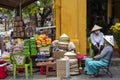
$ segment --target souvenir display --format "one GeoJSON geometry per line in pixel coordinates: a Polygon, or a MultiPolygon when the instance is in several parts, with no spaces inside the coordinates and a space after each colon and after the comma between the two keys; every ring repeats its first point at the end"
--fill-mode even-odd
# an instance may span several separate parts
{"type": "Polygon", "coordinates": [[[26,27],[22,24],[24,24],[22,20],[21,22],[20,16],[16,16],[15,18],[14,25],[13,38],[24,38],[25,37],[25,33],[23,32],[25,32],[25,28],[23,27],[26,27]]]}

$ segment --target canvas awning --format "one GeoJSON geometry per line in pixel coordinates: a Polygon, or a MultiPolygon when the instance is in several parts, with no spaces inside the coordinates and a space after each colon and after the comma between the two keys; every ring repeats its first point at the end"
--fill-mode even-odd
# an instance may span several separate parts
{"type": "Polygon", "coordinates": [[[12,10],[19,8],[21,2],[21,8],[23,8],[28,5],[38,0],[0,0],[0,7],[1,7],[12,10]]]}

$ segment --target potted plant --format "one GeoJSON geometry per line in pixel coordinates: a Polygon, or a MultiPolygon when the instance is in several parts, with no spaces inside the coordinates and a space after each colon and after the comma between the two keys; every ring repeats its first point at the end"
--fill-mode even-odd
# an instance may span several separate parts
{"type": "MultiPolygon", "coordinates": [[[[116,23],[110,27],[110,30],[112,31],[114,38],[116,42],[118,47],[119,47],[119,49],[120,49],[120,23],[116,23]]],[[[120,51],[120,50],[119,50],[120,51]]]]}

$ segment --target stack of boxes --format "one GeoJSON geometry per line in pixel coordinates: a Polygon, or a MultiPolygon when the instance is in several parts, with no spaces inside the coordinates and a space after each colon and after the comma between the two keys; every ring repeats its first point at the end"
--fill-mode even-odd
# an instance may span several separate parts
{"type": "Polygon", "coordinates": [[[36,43],[35,39],[30,39],[30,49],[31,55],[36,55],[37,54],[37,50],[36,43]]]}
{"type": "Polygon", "coordinates": [[[20,16],[16,16],[15,18],[14,25],[13,37],[16,38],[24,38],[25,36],[24,30],[25,30],[23,23],[21,20],[20,16]]]}
{"type": "Polygon", "coordinates": [[[36,55],[37,53],[36,44],[35,39],[28,39],[24,40],[24,45],[23,50],[25,54],[30,54],[31,52],[31,55],[36,55]]]}
{"type": "Polygon", "coordinates": [[[29,39],[25,39],[24,42],[23,50],[24,54],[30,54],[30,49],[29,44],[30,40],[29,39]]]}
{"type": "Polygon", "coordinates": [[[76,57],[76,53],[72,52],[67,52],[63,55],[66,56],[69,58],[70,66],[70,75],[74,75],[79,74],[78,61],[76,57]]]}
{"type": "Polygon", "coordinates": [[[57,77],[62,78],[66,78],[70,77],[70,67],[69,60],[64,59],[60,59],[58,60],[57,61],[57,77]]]}
{"type": "Polygon", "coordinates": [[[77,59],[69,59],[70,63],[70,75],[75,75],[80,73],[78,67],[78,63],[77,59]]]}

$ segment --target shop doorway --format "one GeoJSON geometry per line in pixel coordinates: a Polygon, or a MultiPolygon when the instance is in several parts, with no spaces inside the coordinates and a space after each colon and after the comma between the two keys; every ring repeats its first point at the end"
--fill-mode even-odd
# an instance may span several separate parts
{"type": "Polygon", "coordinates": [[[115,24],[116,22],[120,22],[120,10],[119,12],[120,4],[120,0],[112,0],[112,20],[111,18],[112,24],[115,24]]]}
{"type": "Polygon", "coordinates": [[[89,37],[90,32],[94,25],[95,24],[99,25],[99,26],[103,27],[102,32],[105,34],[107,34],[106,30],[108,29],[107,24],[108,26],[107,21],[107,6],[108,0],[87,0],[87,31],[88,29],[87,34],[89,37]]]}

